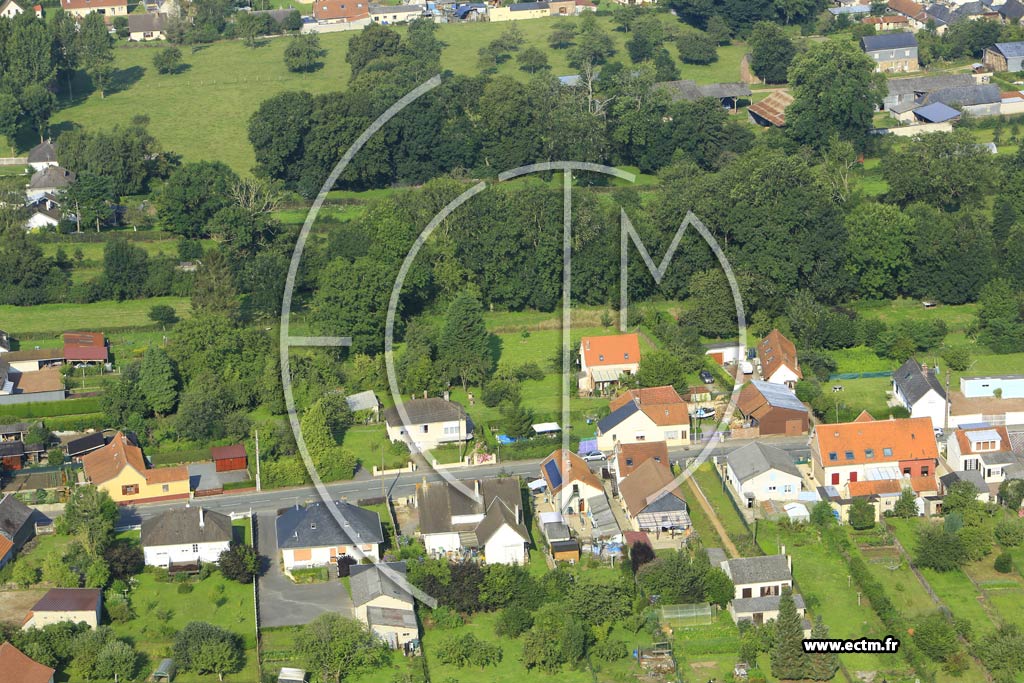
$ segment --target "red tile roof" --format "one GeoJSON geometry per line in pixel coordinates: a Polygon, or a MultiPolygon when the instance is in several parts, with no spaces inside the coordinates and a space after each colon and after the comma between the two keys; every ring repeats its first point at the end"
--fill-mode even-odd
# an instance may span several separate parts
{"type": "Polygon", "coordinates": [[[762,365],[762,374],[765,379],[770,378],[779,368],[786,366],[802,379],[802,374],[799,367],[795,345],[777,329],[773,329],[758,345],[757,353],[762,365]]]}
{"type": "Polygon", "coordinates": [[[179,465],[179,466],[150,469],[145,471],[145,479],[149,485],[185,481],[189,481],[189,473],[187,465],[179,465]]]}
{"type": "Polygon", "coordinates": [[[631,515],[635,517],[664,493],[674,495],[682,500],[683,496],[673,484],[675,478],[669,468],[652,460],[648,460],[638,467],[619,484],[619,493],[631,515]]]}
{"type": "Polygon", "coordinates": [[[670,467],[667,447],[664,441],[647,442],[624,444],[620,445],[618,454],[616,455],[618,472],[620,477],[625,477],[646,461],[653,459],[661,463],[666,467],[670,467]]]}
{"type": "Polygon", "coordinates": [[[876,480],[849,482],[848,487],[850,497],[856,497],[885,494],[898,494],[903,490],[900,481],[896,479],[886,479],[884,480],[876,480]]]}
{"type": "Polygon", "coordinates": [[[547,483],[549,491],[553,494],[557,493],[567,485],[575,481],[587,484],[597,489],[603,489],[601,481],[589,468],[586,462],[576,454],[569,451],[564,451],[560,449],[551,453],[541,464],[541,471],[547,483]],[[559,486],[553,486],[547,470],[546,464],[552,460],[556,461],[562,480],[559,486]]]}
{"type": "Polygon", "coordinates": [[[241,443],[228,446],[216,447],[211,448],[211,459],[215,461],[247,457],[245,446],[241,443]]]}
{"type": "Polygon", "coordinates": [[[994,426],[982,428],[965,430],[966,429],[957,429],[955,433],[962,454],[993,452],[997,452],[1001,450],[1011,450],[1012,446],[1005,426],[994,426]],[[993,431],[998,434],[1000,441],[996,444],[994,449],[974,451],[971,447],[971,443],[968,437],[968,433],[979,432],[983,431],[993,431]]]}
{"type": "Polygon", "coordinates": [[[126,466],[130,466],[142,475],[146,472],[146,465],[141,449],[129,442],[122,432],[117,432],[107,445],[85,455],[81,459],[86,477],[90,482],[97,485],[110,480],[117,476],[126,466]]]}
{"type": "Polygon", "coordinates": [[[60,612],[83,611],[93,611],[97,609],[100,603],[101,593],[100,589],[84,588],[52,588],[32,607],[32,612],[60,612]]]}
{"type": "Polygon", "coordinates": [[[313,15],[318,21],[331,20],[355,21],[369,17],[369,3],[363,0],[316,0],[313,4],[313,15]]]}
{"type": "Polygon", "coordinates": [[[52,681],[55,670],[35,661],[23,653],[9,642],[3,642],[0,646],[0,669],[3,673],[5,681],[10,681],[14,683],[48,683],[52,681]]]}
{"type": "Polygon", "coordinates": [[[626,334],[590,337],[583,337],[581,341],[582,353],[587,367],[594,367],[608,365],[615,365],[638,364],[641,358],[638,335],[634,333],[626,334]]]}
{"type": "Polygon", "coordinates": [[[931,418],[924,417],[835,424],[821,424],[816,427],[812,439],[812,451],[817,453],[823,468],[831,467],[870,464],[880,466],[905,460],[938,458],[938,451],[931,418]],[[837,454],[834,461],[829,455],[833,453],[837,454]]]}
{"type": "Polygon", "coordinates": [[[63,357],[66,362],[99,361],[104,362],[108,360],[108,352],[104,335],[100,333],[84,332],[73,332],[63,334],[63,357]]]}
{"type": "Polygon", "coordinates": [[[610,411],[614,411],[631,401],[637,401],[641,407],[648,405],[680,404],[684,401],[672,385],[667,386],[632,389],[614,398],[609,405],[610,411]]]}
{"type": "Polygon", "coordinates": [[[874,421],[873,416],[866,410],[862,410],[862,412],[855,418],[854,422],[869,422],[874,421]]]}
{"type": "Polygon", "coordinates": [[[911,0],[888,0],[888,8],[893,11],[906,17],[914,18],[920,20],[926,16],[925,7],[911,0]]]}

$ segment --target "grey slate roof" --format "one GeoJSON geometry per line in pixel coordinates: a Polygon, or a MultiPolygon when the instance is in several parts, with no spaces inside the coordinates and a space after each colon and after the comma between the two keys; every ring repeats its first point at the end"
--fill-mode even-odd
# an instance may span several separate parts
{"type": "Polygon", "coordinates": [[[424,534],[455,532],[475,532],[479,543],[483,545],[504,522],[513,527],[526,541],[529,537],[524,525],[516,520],[515,514],[516,506],[522,507],[519,478],[514,477],[466,481],[467,486],[479,491],[480,501],[474,501],[446,482],[428,482],[417,487],[417,505],[420,516],[420,532],[424,534]],[[462,523],[453,525],[452,518],[482,514],[485,518],[477,523],[462,523]]]}
{"type": "Polygon", "coordinates": [[[788,581],[792,579],[787,556],[779,554],[767,556],[731,559],[726,562],[723,568],[736,585],[781,581],[788,581]]]}
{"type": "Polygon", "coordinates": [[[1016,463],[1019,459],[1017,455],[1010,451],[999,451],[995,452],[983,452],[977,454],[983,463],[989,466],[1006,465],[1016,463]]]}
{"type": "Polygon", "coordinates": [[[29,423],[23,422],[13,423],[0,425],[0,434],[28,433],[30,427],[29,423]]]}
{"type": "Polygon", "coordinates": [[[24,442],[18,441],[7,441],[5,442],[0,442],[0,457],[24,455],[26,451],[24,442]]]}
{"type": "Polygon", "coordinates": [[[128,15],[128,21],[129,31],[134,33],[141,32],[156,32],[163,31],[167,23],[167,15],[159,13],[133,13],[128,15]]]}
{"type": "Polygon", "coordinates": [[[364,410],[371,410],[376,409],[379,405],[378,399],[373,389],[346,396],[345,400],[348,407],[352,412],[356,412],[364,410]]]}
{"type": "Polygon", "coordinates": [[[616,426],[632,415],[640,410],[640,408],[635,401],[630,401],[597,422],[597,427],[601,434],[607,433],[616,426]]]}
{"type": "Polygon", "coordinates": [[[411,630],[417,630],[418,626],[414,611],[410,609],[384,608],[375,606],[370,606],[367,611],[367,618],[369,625],[386,626],[402,628],[407,628],[411,630]]]}
{"type": "Polygon", "coordinates": [[[1024,57],[1024,41],[1013,42],[995,43],[994,48],[998,50],[1004,57],[1024,57]]]}
{"type": "Polygon", "coordinates": [[[1017,0],[1008,0],[1004,4],[996,8],[1000,15],[1007,19],[1018,21],[1022,18],[1024,18],[1024,4],[1023,4],[1017,0]]]}
{"type": "Polygon", "coordinates": [[[923,94],[940,89],[953,87],[974,85],[976,82],[972,74],[953,74],[945,75],[887,79],[888,95],[901,95],[915,93],[923,94]]]}
{"type": "Polygon", "coordinates": [[[726,457],[729,467],[741,483],[745,482],[761,474],[774,470],[789,474],[799,478],[801,475],[789,454],[774,446],[757,442],[744,446],[729,453],[726,457]]]}
{"type": "Polygon", "coordinates": [[[40,163],[57,162],[57,154],[56,147],[51,141],[47,140],[32,148],[29,152],[27,159],[29,163],[40,163]]]}
{"type": "Polygon", "coordinates": [[[910,358],[893,373],[893,380],[899,390],[912,405],[916,403],[931,390],[935,390],[941,398],[945,399],[946,393],[931,367],[927,373],[923,372],[920,364],[915,358],[910,358]]]}
{"type": "Polygon", "coordinates": [[[144,547],[153,547],[173,545],[230,542],[233,537],[232,521],[230,517],[221,513],[207,510],[199,507],[185,507],[167,511],[155,517],[143,521],[141,528],[141,542],[144,547]]]}
{"type": "MultiPolygon", "coordinates": [[[[739,598],[732,601],[733,610],[738,614],[744,614],[762,612],[778,611],[781,596],[775,595],[747,598],[739,598]]],[[[805,604],[803,598],[799,593],[794,593],[793,598],[797,609],[805,609],[805,604]]]]}
{"type": "Polygon", "coordinates": [[[916,48],[918,45],[916,38],[913,33],[907,32],[893,32],[870,36],[865,36],[861,38],[861,42],[862,48],[866,51],[889,50],[893,49],[916,48]]]}
{"type": "Polygon", "coordinates": [[[34,511],[11,494],[6,494],[0,503],[0,534],[6,536],[9,540],[13,540],[23,526],[32,519],[34,511]]]}
{"type": "Polygon", "coordinates": [[[279,548],[303,548],[345,545],[378,544],[383,542],[383,532],[379,516],[375,512],[363,509],[343,501],[334,502],[346,524],[340,526],[331,512],[323,502],[313,503],[303,507],[297,505],[286,510],[276,518],[277,541],[279,548]]]}
{"type": "MultiPolygon", "coordinates": [[[[388,596],[412,605],[414,601],[412,594],[404,587],[394,580],[377,564],[351,565],[350,572],[350,586],[354,606],[359,607],[380,596],[388,596]]],[[[407,570],[406,562],[398,562],[380,563],[395,573],[405,577],[407,570]]]]}
{"type": "Polygon", "coordinates": [[[67,451],[70,456],[75,456],[102,447],[107,444],[103,432],[95,432],[95,433],[87,435],[71,441],[66,444],[67,451]]]}
{"type": "Polygon", "coordinates": [[[1001,99],[1001,90],[999,86],[994,84],[987,84],[983,85],[960,86],[933,91],[925,95],[920,101],[924,104],[939,102],[951,106],[968,106],[999,103],[1001,99]]]}
{"type": "Polygon", "coordinates": [[[722,563],[727,561],[727,556],[725,552],[722,548],[713,547],[709,548],[706,548],[707,555],[712,567],[721,568],[722,563]]]}
{"type": "Polygon", "coordinates": [[[940,480],[946,490],[955,483],[959,481],[967,481],[973,484],[979,493],[988,493],[988,486],[982,474],[979,470],[970,470],[968,471],[955,471],[947,474],[940,477],[940,480]]]}
{"type": "Polygon", "coordinates": [[[571,538],[569,528],[564,522],[550,522],[543,525],[542,531],[547,539],[552,542],[567,540],[571,538]]]}
{"type": "MultiPolygon", "coordinates": [[[[423,399],[412,399],[403,403],[412,424],[424,424],[447,421],[454,421],[466,417],[466,412],[460,404],[434,397],[423,399]]],[[[384,416],[388,425],[395,426],[400,425],[402,421],[397,408],[393,407],[384,411],[384,416]]]]}
{"type": "Polygon", "coordinates": [[[759,392],[763,396],[767,403],[773,407],[784,408],[803,412],[807,412],[807,408],[799,401],[794,392],[784,385],[767,382],[759,380],[752,380],[751,383],[759,392]]]}
{"type": "Polygon", "coordinates": [[[267,10],[253,10],[250,14],[257,15],[269,15],[273,20],[279,24],[290,16],[292,13],[298,11],[294,9],[271,9],[267,10]]]}
{"type": "Polygon", "coordinates": [[[35,172],[32,176],[29,183],[29,189],[36,189],[63,188],[73,183],[76,177],[75,173],[59,166],[49,166],[45,168],[35,172]]]}
{"type": "Polygon", "coordinates": [[[694,80],[677,80],[657,83],[655,87],[660,86],[668,91],[673,101],[685,100],[691,101],[706,97],[721,98],[731,98],[750,97],[752,93],[748,85],[743,83],[719,83],[704,85],[698,85],[694,80]]]}

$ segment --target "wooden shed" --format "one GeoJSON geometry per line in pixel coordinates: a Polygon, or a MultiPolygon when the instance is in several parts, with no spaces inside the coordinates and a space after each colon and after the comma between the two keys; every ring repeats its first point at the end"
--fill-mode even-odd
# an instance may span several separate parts
{"type": "Polygon", "coordinates": [[[215,447],[211,449],[211,458],[215,464],[216,472],[223,472],[247,469],[247,454],[243,444],[235,444],[235,445],[220,447],[215,447]]]}
{"type": "Polygon", "coordinates": [[[580,547],[578,541],[574,539],[568,540],[552,541],[550,545],[553,558],[555,561],[578,562],[580,558],[580,547]]]}

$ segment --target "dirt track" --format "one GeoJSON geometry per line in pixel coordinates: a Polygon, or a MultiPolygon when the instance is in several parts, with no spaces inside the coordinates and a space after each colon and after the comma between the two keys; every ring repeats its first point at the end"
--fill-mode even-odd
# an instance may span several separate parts
{"type": "Polygon", "coordinates": [[[31,607],[48,591],[44,588],[31,588],[33,589],[0,591],[0,621],[13,623],[20,626],[31,607]]]}

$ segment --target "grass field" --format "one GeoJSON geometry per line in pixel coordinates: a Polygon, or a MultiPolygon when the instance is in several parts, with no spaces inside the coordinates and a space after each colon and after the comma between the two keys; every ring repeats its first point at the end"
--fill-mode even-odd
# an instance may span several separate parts
{"type": "Polygon", "coordinates": [[[704,462],[695,472],[693,476],[731,539],[738,545],[740,540],[750,535],[745,524],[734,508],[729,493],[723,489],[722,481],[716,476],[712,462],[704,462]]]}
{"type": "Polygon", "coordinates": [[[147,316],[153,306],[161,304],[173,306],[180,317],[187,317],[190,309],[189,299],[182,297],[158,297],[120,302],[106,301],[87,304],[62,303],[23,307],[6,305],[0,306],[0,317],[6,330],[14,336],[36,334],[59,334],[69,330],[93,330],[98,328],[104,332],[119,329],[150,326],[154,324],[147,316]]]}
{"type": "MultiPolygon", "coordinates": [[[[182,155],[186,161],[206,159],[223,161],[240,173],[248,173],[255,161],[245,133],[248,119],[264,99],[286,90],[306,90],[317,93],[344,89],[351,73],[344,57],[352,32],[321,34],[321,43],[327,52],[322,70],[309,74],[293,74],[287,71],[282,60],[287,38],[267,39],[257,48],[246,48],[241,41],[222,41],[185,53],[183,61],[190,66],[180,75],[158,75],[151,61],[162,45],[121,45],[116,49],[115,63],[119,85],[103,99],[97,92],[70,103],[65,100],[51,122],[54,134],[76,124],[92,128],[107,128],[115,124],[127,124],[138,113],[150,116],[150,129],[164,147],[182,155]]],[[[441,67],[458,74],[477,75],[478,50],[501,34],[508,27],[502,23],[439,24],[437,36],[445,45],[441,67]]],[[[681,65],[681,76],[702,83],[739,80],[739,62],[746,49],[743,45],[719,47],[719,61],[707,66],[681,65]]],[[[555,19],[538,19],[515,22],[526,38],[526,46],[535,46],[547,52],[553,76],[575,73],[567,64],[567,50],[551,50],[546,43],[555,19]]],[[[527,79],[513,58],[499,67],[498,73],[527,79]]],[[[629,61],[624,46],[627,34],[611,31],[618,51],[616,59],[629,61]]],[[[88,79],[81,75],[74,87],[78,95],[92,92],[88,79]]],[[[598,22],[612,30],[611,18],[599,17],[598,22]]],[[[663,18],[669,25],[680,25],[667,13],[663,18]]],[[[666,43],[671,54],[676,55],[675,44],[666,43]]],[[[572,17],[563,20],[575,23],[578,19],[572,17]]],[[[32,141],[26,139],[21,142],[28,147],[32,141]]]]}

